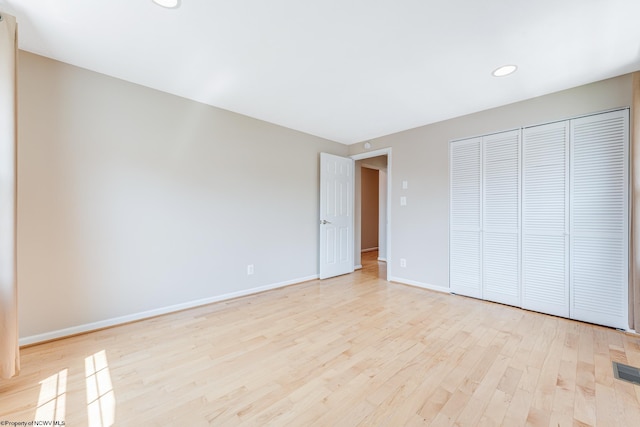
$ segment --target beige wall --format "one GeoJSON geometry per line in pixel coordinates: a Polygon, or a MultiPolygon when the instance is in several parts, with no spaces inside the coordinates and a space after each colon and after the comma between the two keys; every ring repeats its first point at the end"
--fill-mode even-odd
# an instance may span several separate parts
{"type": "MultiPolygon", "coordinates": [[[[371,140],[371,150],[393,147],[392,168],[393,172],[391,191],[393,196],[391,208],[391,257],[388,261],[394,280],[444,290],[448,289],[448,223],[449,201],[448,149],[451,140],[547,122],[614,108],[630,106],[632,101],[631,74],[481,112],[371,140]],[[407,206],[400,206],[399,199],[401,195],[407,197],[407,206]],[[407,259],[407,267],[401,269],[399,261],[401,257],[407,259]],[[408,190],[401,190],[402,180],[408,181],[408,190]]],[[[363,143],[349,146],[351,155],[364,152],[363,143]]]]}
{"type": "Polygon", "coordinates": [[[361,170],[361,215],[361,244],[362,250],[372,249],[378,247],[379,204],[379,175],[378,170],[364,167],[361,170]]]}
{"type": "MultiPolygon", "coordinates": [[[[109,324],[110,320],[129,320],[140,314],[154,314],[164,310],[317,276],[318,212],[318,152],[323,151],[340,155],[363,153],[362,143],[349,147],[101,75],[21,51],[19,75],[18,271],[21,336],[24,342],[109,324]],[[255,274],[247,277],[246,264],[255,264],[255,274]]],[[[391,268],[395,280],[442,289],[448,289],[448,144],[450,140],[631,105],[631,75],[612,79],[372,140],[373,149],[393,147],[391,268]],[[399,206],[399,195],[407,196],[407,206],[399,206]],[[400,257],[408,260],[405,269],[399,266],[400,257]],[[410,185],[406,191],[400,188],[403,179],[410,185]]]]}
{"type": "Polygon", "coordinates": [[[20,51],[19,90],[18,258],[20,333],[23,343],[108,324],[112,320],[129,320],[140,314],[155,314],[165,309],[314,277],[318,272],[318,215],[319,151],[347,156],[346,146],[57,62],[20,51]],[[247,264],[255,264],[255,275],[246,275],[247,264]]]}

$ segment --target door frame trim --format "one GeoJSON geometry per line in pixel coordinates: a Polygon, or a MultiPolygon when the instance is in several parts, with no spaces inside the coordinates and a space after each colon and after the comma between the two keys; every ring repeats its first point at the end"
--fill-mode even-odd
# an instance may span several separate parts
{"type": "MultiPolygon", "coordinates": [[[[352,155],[349,157],[355,161],[386,155],[387,157],[387,193],[386,208],[387,212],[386,235],[386,265],[387,275],[386,280],[393,276],[392,271],[391,230],[391,220],[392,182],[392,148],[390,147],[352,155]]],[[[354,252],[355,250],[355,232],[354,234],[354,252]]],[[[355,202],[355,190],[354,192],[354,204],[355,202]]]]}

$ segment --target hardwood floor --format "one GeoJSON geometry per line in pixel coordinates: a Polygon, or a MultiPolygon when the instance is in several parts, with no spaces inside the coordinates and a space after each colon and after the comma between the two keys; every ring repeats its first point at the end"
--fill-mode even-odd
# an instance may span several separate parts
{"type": "Polygon", "coordinates": [[[419,289],[382,280],[385,265],[366,253],[363,269],[353,274],[323,281],[314,281],[22,349],[22,374],[15,379],[0,382],[0,421],[65,420],[67,426],[149,425],[286,426],[453,426],[640,426],[640,387],[613,378],[612,360],[640,367],[640,338],[622,332],[491,303],[419,289]]]}

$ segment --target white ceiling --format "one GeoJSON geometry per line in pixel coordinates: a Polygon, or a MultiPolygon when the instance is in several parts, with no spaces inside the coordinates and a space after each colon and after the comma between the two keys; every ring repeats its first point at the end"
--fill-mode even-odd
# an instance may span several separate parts
{"type": "Polygon", "coordinates": [[[155,5],[149,0],[0,0],[0,10],[18,17],[20,48],[57,60],[339,142],[349,144],[634,71],[640,70],[640,0],[182,0],[181,8],[170,10],[155,5]],[[491,77],[491,71],[503,64],[518,64],[518,73],[504,78],[491,77]]]}

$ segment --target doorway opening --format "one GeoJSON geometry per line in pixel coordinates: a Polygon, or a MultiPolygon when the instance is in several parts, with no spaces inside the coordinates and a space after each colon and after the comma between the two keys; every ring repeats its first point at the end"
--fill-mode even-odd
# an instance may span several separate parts
{"type": "Polygon", "coordinates": [[[355,163],[355,187],[354,196],[355,200],[354,255],[354,264],[357,269],[362,268],[365,263],[369,264],[374,261],[384,264],[385,269],[379,269],[386,279],[391,277],[390,267],[391,251],[390,240],[391,160],[391,147],[351,156],[355,163]]]}

